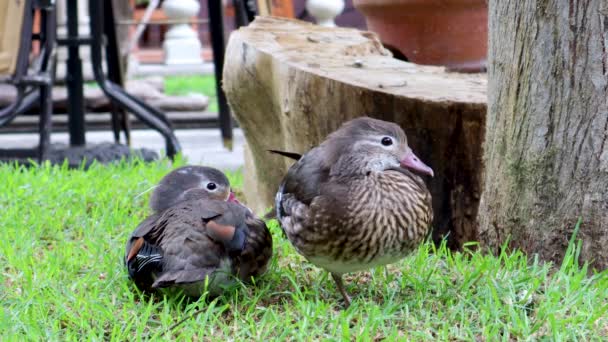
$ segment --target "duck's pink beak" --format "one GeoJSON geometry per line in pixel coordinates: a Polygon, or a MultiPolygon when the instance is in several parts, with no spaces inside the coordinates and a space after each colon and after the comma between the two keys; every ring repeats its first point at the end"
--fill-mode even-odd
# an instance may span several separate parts
{"type": "Polygon", "coordinates": [[[236,197],[234,193],[235,192],[230,191],[230,192],[229,196],[227,200],[228,202],[232,202],[240,204],[240,203],[236,197]]]}
{"type": "Polygon", "coordinates": [[[254,212],[248,207],[243,204],[236,198],[235,194],[231,191],[230,192],[229,196],[227,200],[228,202],[232,202],[240,205],[246,208],[252,213],[254,212]]]}
{"type": "Polygon", "coordinates": [[[410,150],[400,162],[401,166],[410,170],[427,175],[433,177],[434,173],[432,169],[424,163],[410,150]]]}

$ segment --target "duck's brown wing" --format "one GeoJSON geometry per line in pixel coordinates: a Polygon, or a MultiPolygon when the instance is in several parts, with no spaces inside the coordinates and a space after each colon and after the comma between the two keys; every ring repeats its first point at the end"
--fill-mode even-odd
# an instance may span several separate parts
{"type": "Polygon", "coordinates": [[[348,186],[343,181],[332,178],[330,172],[333,161],[328,155],[327,145],[320,145],[307,153],[290,168],[281,185],[275,199],[275,206],[277,210],[277,217],[285,234],[298,249],[300,244],[297,240],[318,239],[314,236],[316,231],[326,229],[337,225],[343,218],[345,209],[348,203],[348,186]],[[332,221],[336,221],[335,225],[332,221]]]}
{"type": "Polygon", "coordinates": [[[288,237],[292,236],[294,232],[302,231],[308,225],[309,217],[309,207],[311,203],[320,193],[320,188],[322,183],[327,181],[329,174],[329,168],[324,165],[324,155],[323,151],[320,147],[316,147],[305,154],[294,164],[290,168],[279,187],[275,199],[276,216],[284,233],[288,237]]]}
{"type": "Polygon", "coordinates": [[[160,244],[163,254],[162,271],[152,285],[153,288],[181,285],[202,281],[220,267],[227,254],[221,243],[214,241],[207,233],[205,228],[206,224],[199,215],[194,214],[177,218],[169,222],[166,228],[164,236],[160,244]]]}
{"type": "MultiPolygon", "coordinates": [[[[147,289],[152,286],[155,278],[166,270],[170,270],[166,263],[171,264],[172,254],[167,258],[165,247],[173,244],[180,239],[180,234],[185,238],[190,230],[194,229],[217,217],[223,213],[213,206],[206,208],[193,201],[189,203],[182,203],[166,210],[162,213],[151,215],[138,225],[127,242],[124,261],[130,277],[141,289],[147,289]]],[[[210,239],[206,235],[201,239],[210,239]]],[[[188,254],[188,249],[181,252],[188,254]]]]}
{"type": "MultiPolygon", "coordinates": [[[[280,186],[277,196],[281,194],[291,194],[301,202],[305,204],[309,204],[315,196],[318,196],[320,192],[320,184],[326,182],[329,176],[329,167],[325,163],[324,150],[320,147],[316,147],[305,154],[294,164],[289,169],[280,186]]],[[[277,207],[277,214],[282,216],[282,205],[277,207]]],[[[274,203],[278,205],[281,203],[274,203]]]]}
{"type": "Polygon", "coordinates": [[[239,205],[220,201],[199,200],[190,201],[172,209],[173,213],[165,226],[159,245],[163,252],[163,267],[162,272],[152,285],[152,287],[165,287],[200,282],[217,270],[233,274],[233,256],[241,253],[245,244],[245,238],[248,233],[248,227],[242,225],[247,209],[239,205]]]}
{"type": "Polygon", "coordinates": [[[221,201],[207,200],[195,200],[185,202],[168,209],[161,214],[152,216],[143,221],[133,233],[127,246],[126,263],[132,278],[149,287],[156,288],[184,285],[204,281],[206,277],[218,270],[234,274],[234,258],[241,254],[247,244],[245,240],[250,232],[245,219],[249,211],[241,205],[221,201]]]}
{"type": "Polygon", "coordinates": [[[218,262],[222,264],[221,268],[226,269],[225,264],[229,261],[234,275],[245,281],[264,272],[272,253],[272,237],[264,221],[257,218],[244,206],[240,204],[220,201],[200,201],[198,207],[205,207],[205,216],[188,223],[193,226],[204,221],[203,231],[208,239],[197,237],[199,229],[194,232],[189,230],[178,235],[189,235],[196,243],[183,243],[185,249],[179,250],[174,247],[175,253],[171,252],[170,246],[162,246],[168,259],[170,255],[175,258],[172,269],[185,271],[168,273],[158,280],[158,284],[166,284],[199,281],[197,277],[191,274],[190,269],[195,269],[204,279],[205,273],[211,272],[218,262]],[[216,214],[211,217],[210,213],[216,214]],[[212,255],[207,255],[210,251],[212,255]],[[207,263],[211,260],[211,264],[207,263]]]}

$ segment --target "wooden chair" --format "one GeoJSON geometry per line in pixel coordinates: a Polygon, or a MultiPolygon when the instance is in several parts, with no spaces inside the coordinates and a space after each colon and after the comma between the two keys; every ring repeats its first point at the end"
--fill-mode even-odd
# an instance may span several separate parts
{"type": "Polygon", "coordinates": [[[14,101],[6,107],[0,109],[0,126],[6,125],[37,101],[40,103],[39,146],[33,149],[8,149],[0,150],[0,159],[12,158],[25,159],[36,158],[41,161],[47,158],[50,142],[52,106],[53,63],[55,50],[55,39],[56,25],[55,6],[53,0],[2,0],[0,4],[0,82],[11,84],[16,88],[17,94],[14,101]],[[41,28],[39,33],[33,33],[34,13],[36,9],[40,11],[41,28]],[[34,40],[38,40],[40,44],[37,54],[33,56],[32,44],[34,40]]]}

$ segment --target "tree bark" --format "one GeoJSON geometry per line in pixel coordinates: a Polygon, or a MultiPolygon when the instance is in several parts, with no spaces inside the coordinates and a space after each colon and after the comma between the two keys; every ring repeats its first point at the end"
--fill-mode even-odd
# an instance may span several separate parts
{"type": "Polygon", "coordinates": [[[490,25],[488,112],[485,151],[484,156],[486,167],[483,193],[479,212],[480,238],[483,244],[498,249],[505,241],[529,253],[537,253],[545,260],[560,261],[579,218],[583,219],[579,235],[583,241],[581,258],[600,268],[608,266],[608,160],[607,56],[608,32],[607,8],[601,8],[599,0],[544,1],[528,0],[492,0],[489,7],[490,25]]]}
{"type": "Polygon", "coordinates": [[[418,155],[434,169],[436,175],[428,184],[433,196],[435,216],[434,235],[437,239],[447,234],[452,245],[457,247],[463,242],[477,239],[476,217],[481,187],[481,144],[485,130],[486,90],[485,76],[449,73],[440,67],[421,66],[392,59],[374,34],[351,29],[322,27],[294,20],[260,16],[251,24],[232,33],[227,47],[223,83],[231,108],[243,131],[248,144],[245,162],[245,195],[248,204],[259,213],[273,205],[274,195],[292,160],[268,153],[267,148],[303,153],[316,145],[343,122],[355,117],[366,115],[398,123],[405,130],[410,145],[418,155]]]}

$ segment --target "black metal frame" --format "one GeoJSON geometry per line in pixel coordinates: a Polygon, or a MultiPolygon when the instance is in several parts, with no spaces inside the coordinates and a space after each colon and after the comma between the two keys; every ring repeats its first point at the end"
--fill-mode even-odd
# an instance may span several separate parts
{"type": "Polygon", "coordinates": [[[209,27],[211,36],[211,41],[213,56],[216,90],[218,104],[220,129],[222,137],[225,143],[232,140],[233,136],[232,128],[233,124],[229,106],[228,106],[226,97],[221,85],[223,70],[225,46],[223,19],[223,6],[221,1],[215,0],[208,0],[209,27]]]}
{"type": "Polygon", "coordinates": [[[0,126],[10,123],[16,116],[30,108],[36,101],[40,101],[40,145],[34,149],[10,149],[0,150],[0,159],[15,158],[19,159],[36,158],[40,161],[47,159],[49,150],[52,118],[52,86],[54,82],[55,48],[57,43],[68,46],[67,79],[69,101],[68,105],[70,140],[71,145],[85,145],[84,105],[82,65],[79,55],[79,46],[90,45],[93,70],[95,80],[112,102],[112,123],[115,140],[118,141],[120,130],[124,130],[128,144],[130,139],[127,116],[124,109],[131,112],[142,121],[156,130],[165,138],[167,155],[172,158],[182,149],[172,130],[171,124],[163,113],[125,92],[119,84],[122,84],[113,15],[104,16],[103,12],[112,13],[112,2],[104,0],[89,0],[91,37],[81,37],[78,33],[76,0],[68,0],[68,37],[64,39],[56,39],[56,17],[54,0],[26,0],[17,64],[14,74],[7,81],[16,87],[17,95],[14,102],[0,110],[0,126]],[[36,63],[28,63],[33,39],[41,40],[41,50],[36,63]],[[41,9],[41,33],[33,34],[33,14],[36,9],[41,9]],[[102,69],[102,53],[104,37],[107,42],[105,48],[109,79],[106,78],[102,69]],[[27,73],[31,66],[34,72],[27,73]]]}
{"type": "Polygon", "coordinates": [[[100,87],[113,104],[126,109],[132,113],[140,120],[160,133],[165,139],[167,155],[172,159],[181,149],[180,145],[172,130],[171,124],[165,115],[161,112],[135,97],[129,94],[120,86],[116,83],[117,79],[111,80],[106,78],[102,69],[102,40],[105,32],[105,37],[108,41],[106,52],[106,57],[112,56],[108,61],[108,69],[116,69],[118,66],[118,54],[111,46],[116,46],[116,39],[115,26],[113,14],[105,16],[104,13],[112,13],[112,1],[94,0],[89,0],[89,6],[91,37],[90,41],[91,47],[91,58],[94,76],[96,81],[100,87]]]}
{"type": "MultiPolygon", "coordinates": [[[[40,101],[41,112],[40,123],[40,142],[37,155],[39,160],[44,160],[47,156],[51,131],[52,99],[51,93],[54,75],[54,50],[56,43],[68,46],[67,72],[69,128],[71,145],[85,145],[85,131],[82,62],[79,55],[79,46],[90,45],[93,70],[95,80],[106,95],[110,98],[112,105],[112,127],[115,141],[120,141],[120,130],[124,131],[127,143],[131,142],[126,108],[143,122],[159,132],[165,139],[167,156],[172,157],[182,149],[172,130],[171,124],[163,113],[129,94],[121,87],[123,83],[119,55],[117,48],[114,15],[102,15],[112,12],[112,0],[89,0],[91,37],[82,37],[78,35],[77,8],[77,0],[68,0],[68,35],[66,39],[56,39],[56,24],[54,0],[25,0],[27,4],[22,33],[18,64],[14,76],[8,81],[17,87],[17,96],[15,102],[0,110],[0,126],[8,124],[19,114],[30,108],[36,101],[40,101]],[[28,60],[32,39],[40,39],[42,47],[36,76],[27,77],[28,60]],[[33,14],[34,7],[42,10],[42,28],[39,34],[32,34],[33,14]],[[104,37],[106,42],[105,49],[108,74],[107,79],[102,69],[102,53],[104,37]]],[[[225,43],[223,23],[223,9],[220,1],[208,0],[210,26],[219,110],[220,131],[225,142],[231,141],[233,124],[229,107],[221,85],[224,61],[225,43]]],[[[253,14],[243,0],[234,0],[237,27],[249,24],[253,14]]],[[[27,158],[35,155],[31,150],[15,149],[9,152],[0,150],[0,158],[12,157],[27,158]]]]}
{"type": "MultiPolygon", "coordinates": [[[[85,131],[86,131],[84,115],[85,111],[85,104],[82,85],[83,81],[82,62],[79,55],[79,46],[84,45],[92,45],[93,37],[81,37],[78,32],[78,1],[71,0],[67,8],[67,37],[63,39],[58,39],[59,45],[68,46],[67,74],[66,79],[68,93],[71,100],[68,105],[70,144],[74,146],[86,145],[85,131]]],[[[106,60],[108,71],[108,79],[120,86],[124,86],[117,47],[116,42],[116,33],[113,24],[113,16],[104,16],[104,25],[107,42],[106,47],[106,60]]],[[[130,145],[130,129],[127,115],[123,108],[117,106],[115,102],[111,102],[111,123],[115,142],[119,144],[121,129],[124,133],[127,145],[130,145]]]]}
{"type": "Polygon", "coordinates": [[[0,110],[0,126],[7,125],[19,114],[31,107],[38,100],[40,104],[40,113],[39,132],[40,138],[38,147],[33,149],[24,148],[18,149],[0,149],[0,159],[17,158],[21,159],[36,158],[40,161],[46,159],[49,151],[50,142],[52,107],[52,88],[54,77],[54,58],[56,42],[56,18],[54,0],[25,0],[22,28],[16,67],[12,77],[6,81],[16,87],[17,95],[14,102],[0,110]],[[35,60],[31,64],[29,60],[33,40],[40,40],[40,52],[35,60]],[[34,13],[38,9],[41,13],[41,27],[40,32],[35,34],[32,32],[34,13]]]}
{"type": "MultiPolygon", "coordinates": [[[[219,110],[219,122],[221,134],[225,144],[232,141],[233,135],[233,122],[229,106],[224,92],[221,85],[223,73],[225,46],[223,19],[223,6],[221,1],[215,0],[208,0],[208,7],[209,23],[213,56],[216,91],[219,110]]],[[[233,0],[233,5],[235,9],[235,19],[237,28],[243,26],[248,25],[254,16],[253,10],[247,6],[245,0],[233,0]]]]}

